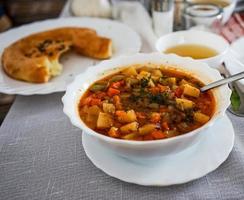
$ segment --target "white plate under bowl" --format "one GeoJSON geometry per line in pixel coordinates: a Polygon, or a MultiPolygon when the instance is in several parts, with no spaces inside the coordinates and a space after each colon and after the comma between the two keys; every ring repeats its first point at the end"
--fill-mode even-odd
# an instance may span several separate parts
{"type": "MultiPolygon", "coordinates": [[[[33,23],[16,28],[10,30],[1,34],[0,35],[0,55],[1,55],[5,47],[9,46],[12,43],[19,39],[34,33],[60,27],[69,27],[73,26],[78,27],[86,27],[95,29],[99,35],[107,37],[112,39],[113,43],[113,58],[122,55],[128,55],[136,53],[140,51],[141,45],[141,41],[139,35],[127,26],[121,23],[106,19],[90,18],[84,18],[72,17],[70,18],[65,18],[55,19],[38,22],[33,23]]],[[[65,91],[66,87],[69,83],[73,81],[74,76],[81,73],[85,71],[89,67],[101,61],[81,56],[74,53],[71,53],[65,56],[60,60],[64,67],[63,71],[61,75],[51,79],[50,82],[43,84],[36,84],[15,80],[7,76],[0,65],[0,92],[10,94],[32,95],[35,94],[45,94],[63,91],[65,91]]]]}
{"type": "Polygon", "coordinates": [[[141,162],[129,160],[119,156],[109,149],[102,146],[91,136],[85,133],[82,134],[82,141],[85,152],[88,157],[96,167],[100,169],[107,174],[123,181],[148,186],[166,186],[185,183],[199,178],[204,176],[219,167],[228,157],[233,147],[234,141],[234,130],[230,121],[226,115],[221,119],[218,120],[214,126],[208,129],[209,133],[206,133],[207,137],[194,146],[180,153],[170,156],[164,157],[158,160],[154,160],[150,162],[141,162]]]}

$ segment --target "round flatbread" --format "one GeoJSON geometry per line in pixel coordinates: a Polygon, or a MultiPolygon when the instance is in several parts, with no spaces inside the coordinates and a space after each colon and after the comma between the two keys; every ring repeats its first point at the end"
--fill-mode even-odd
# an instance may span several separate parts
{"type": "Polygon", "coordinates": [[[100,59],[106,59],[111,57],[112,53],[112,41],[108,38],[98,36],[95,30],[86,28],[68,27],[63,28],[59,28],[30,35],[15,42],[5,49],[2,56],[2,65],[5,72],[12,78],[29,82],[40,83],[48,82],[51,77],[59,75],[62,71],[62,66],[59,61],[61,55],[71,49],[73,49],[79,54],[93,58],[100,59]]]}

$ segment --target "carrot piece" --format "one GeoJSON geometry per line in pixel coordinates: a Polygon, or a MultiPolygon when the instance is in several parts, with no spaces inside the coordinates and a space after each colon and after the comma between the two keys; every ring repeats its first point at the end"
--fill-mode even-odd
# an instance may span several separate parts
{"type": "Polygon", "coordinates": [[[125,111],[117,110],[115,113],[115,115],[120,116],[126,114],[126,112],[125,111]]]}
{"type": "Polygon", "coordinates": [[[162,92],[163,92],[169,89],[169,87],[168,86],[164,86],[159,84],[156,84],[158,85],[149,89],[151,93],[156,94],[162,92]]]}
{"type": "Polygon", "coordinates": [[[158,123],[160,121],[161,117],[162,116],[158,113],[152,113],[150,121],[153,123],[158,123]]]}
{"type": "Polygon", "coordinates": [[[115,105],[116,109],[120,110],[123,109],[122,104],[117,104],[115,105]]]}
{"type": "Polygon", "coordinates": [[[120,82],[113,82],[110,86],[113,88],[117,89],[121,86],[120,82]]]}
{"type": "Polygon", "coordinates": [[[136,115],[138,119],[146,119],[146,114],[142,112],[136,112],[136,115]]]}
{"type": "Polygon", "coordinates": [[[169,109],[166,107],[161,107],[160,109],[160,113],[168,112],[169,109]]]}
{"type": "Polygon", "coordinates": [[[116,96],[113,96],[113,99],[116,109],[120,110],[123,109],[122,106],[120,97],[118,95],[114,95],[116,96]]]}
{"type": "Polygon", "coordinates": [[[164,86],[160,84],[157,84],[157,88],[158,87],[160,92],[163,92],[169,89],[169,87],[168,86],[164,86]]]}
{"type": "Polygon", "coordinates": [[[109,131],[108,130],[108,135],[111,137],[117,138],[121,136],[120,135],[118,131],[118,128],[114,127],[111,127],[109,131]]]}
{"type": "Polygon", "coordinates": [[[117,89],[121,87],[124,83],[124,80],[120,80],[122,81],[119,81],[111,83],[110,87],[111,86],[113,88],[117,89]]]}
{"type": "Polygon", "coordinates": [[[180,98],[183,92],[183,90],[179,87],[175,89],[177,90],[174,91],[175,96],[179,98],[179,96],[180,98]]]}
{"type": "Polygon", "coordinates": [[[98,92],[95,96],[97,97],[95,98],[103,99],[106,95],[106,93],[104,92],[98,92]]]}
{"type": "Polygon", "coordinates": [[[153,87],[148,90],[153,94],[156,94],[160,92],[160,89],[157,87],[153,87]]]}
{"type": "Polygon", "coordinates": [[[120,101],[120,97],[118,95],[114,95],[116,96],[113,96],[114,103],[116,104],[120,104],[121,102],[120,101]]]}
{"type": "Polygon", "coordinates": [[[89,104],[89,105],[93,106],[94,105],[100,105],[101,103],[101,99],[96,98],[92,98],[89,104]]]}
{"type": "Polygon", "coordinates": [[[152,134],[148,134],[142,137],[144,138],[142,139],[147,140],[154,140],[154,136],[153,138],[152,134]]]}
{"type": "Polygon", "coordinates": [[[167,135],[163,132],[159,130],[156,130],[151,133],[151,134],[154,139],[163,139],[167,137],[167,135]]]}
{"type": "Polygon", "coordinates": [[[111,97],[115,95],[120,94],[120,90],[112,88],[113,87],[110,87],[107,92],[107,94],[110,98],[111,97]]]}
{"type": "Polygon", "coordinates": [[[93,97],[90,96],[86,97],[86,98],[82,100],[81,104],[84,105],[89,105],[92,99],[92,98],[93,97]]]}
{"type": "Polygon", "coordinates": [[[169,130],[169,127],[167,122],[163,122],[161,126],[166,130],[169,130]]]}

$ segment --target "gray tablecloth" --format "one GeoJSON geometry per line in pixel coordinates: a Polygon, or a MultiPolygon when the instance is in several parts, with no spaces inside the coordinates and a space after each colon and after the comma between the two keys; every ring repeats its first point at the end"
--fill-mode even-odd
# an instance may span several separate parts
{"type": "Polygon", "coordinates": [[[0,129],[0,200],[14,199],[23,200],[35,199],[39,200],[50,199],[114,199],[118,200],[127,199],[139,200],[158,199],[178,199],[182,200],[189,199],[244,199],[244,118],[238,118],[228,113],[235,129],[236,138],[234,148],[228,159],[215,171],[200,179],[186,184],[176,186],[164,187],[145,187],[126,183],[108,176],[94,166],[87,158],[82,147],[81,131],[71,125],[67,117],[63,114],[62,109],[61,97],[63,93],[51,94],[53,95],[27,97],[19,96],[16,100],[0,129]]]}

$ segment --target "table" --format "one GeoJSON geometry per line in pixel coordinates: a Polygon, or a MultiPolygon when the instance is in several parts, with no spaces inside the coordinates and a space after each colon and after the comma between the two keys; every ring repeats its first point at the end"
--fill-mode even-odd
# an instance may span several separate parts
{"type": "Polygon", "coordinates": [[[176,186],[164,187],[145,187],[123,182],[114,178],[110,177],[95,167],[88,159],[85,155],[82,145],[81,131],[70,124],[68,117],[63,114],[61,99],[63,92],[49,95],[38,95],[27,97],[18,95],[15,101],[0,129],[0,199],[6,200],[15,199],[22,200],[36,199],[40,200],[49,199],[66,199],[70,200],[79,199],[85,200],[96,199],[114,199],[118,200],[127,199],[139,200],[158,199],[178,199],[182,200],[189,199],[244,199],[244,118],[240,118],[227,113],[231,120],[235,130],[236,138],[234,148],[228,159],[215,171],[200,179],[186,184],[176,186]]]}
{"type": "MultiPolygon", "coordinates": [[[[31,200],[35,199],[40,200],[56,200],[60,199],[73,200],[77,199],[88,200],[98,199],[134,200],[164,199],[169,200],[180,199],[178,200],[199,199],[227,199],[244,199],[244,118],[240,118],[227,113],[231,120],[235,130],[236,138],[234,148],[228,159],[215,171],[200,179],[192,182],[176,186],[164,187],[145,187],[123,182],[114,178],[110,177],[95,167],[86,156],[82,146],[81,130],[78,129],[71,125],[68,118],[63,114],[61,99],[64,93],[57,93],[48,95],[37,95],[28,97],[22,96],[17,96],[15,101],[3,123],[0,129],[0,200],[31,200]]],[[[61,15],[63,17],[69,16],[67,3],[61,15]]],[[[148,46],[143,42],[142,52],[148,52],[148,46]]]]}

